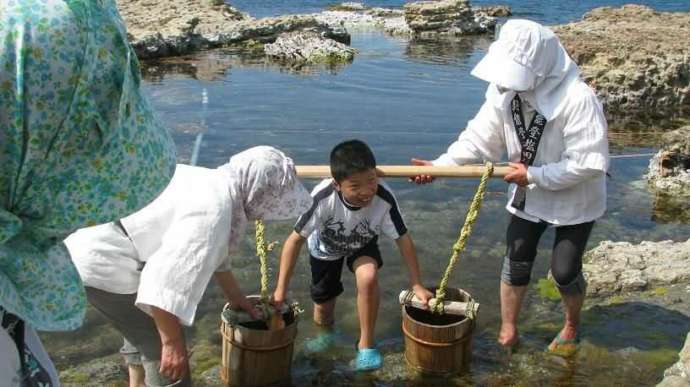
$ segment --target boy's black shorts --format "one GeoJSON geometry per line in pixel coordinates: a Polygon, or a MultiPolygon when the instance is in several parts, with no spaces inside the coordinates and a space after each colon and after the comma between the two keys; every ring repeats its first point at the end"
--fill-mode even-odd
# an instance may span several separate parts
{"type": "Polygon", "coordinates": [[[340,295],[344,291],[341,279],[343,261],[346,261],[350,271],[353,272],[353,264],[359,257],[366,256],[374,258],[378,264],[378,268],[381,268],[383,264],[380,251],[377,243],[378,237],[374,237],[369,243],[353,254],[347,257],[343,257],[334,261],[330,261],[316,258],[310,255],[310,263],[312,276],[311,293],[311,298],[315,303],[320,304],[328,301],[340,295]]]}

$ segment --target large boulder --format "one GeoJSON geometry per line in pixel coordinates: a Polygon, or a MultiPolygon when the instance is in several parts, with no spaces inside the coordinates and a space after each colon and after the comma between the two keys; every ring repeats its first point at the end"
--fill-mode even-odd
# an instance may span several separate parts
{"type": "Polygon", "coordinates": [[[443,0],[439,1],[422,1],[405,4],[404,9],[406,22],[416,35],[423,37],[429,37],[436,34],[456,36],[477,34],[491,32],[495,29],[496,19],[483,13],[475,13],[472,9],[468,0],[443,0]]]}
{"type": "Polygon", "coordinates": [[[583,259],[583,271],[588,282],[588,294],[599,296],[613,295],[621,292],[638,291],[646,290],[653,286],[660,286],[683,282],[690,282],[690,238],[685,242],[675,242],[671,241],[653,242],[644,241],[639,244],[632,244],[628,242],[617,242],[605,241],[586,253],[583,259]]]}
{"type": "MultiPolygon", "coordinates": [[[[662,137],[662,143],[661,148],[657,154],[651,159],[649,166],[649,171],[646,176],[650,184],[655,191],[663,194],[675,196],[690,196],[690,130],[690,126],[686,126],[679,129],[666,133],[662,137]]],[[[690,200],[690,197],[686,197],[686,200],[690,200]]]]}
{"type": "Polygon", "coordinates": [[[581,21],[554,27],[555,31],[567,50],[580,67],[584,78],[596,91],[603,103],[610,118],[624,120],[658,120],[690,113],[690,25],[690,13],[658,12],[648,7],[639,5],[626,5],[620,8],[604,7],[595,9],[585,14],[581,21]]]}
{"type": "Polygon", "coordinates": [[[356,52],[356,50],[342,43],[329,39],[325,38],[319,33],[312,31],[297,31],[280,35],[275,42],[265,46],[265,53],[270,57],[284,61],[297,64],[306,63],[340,63],[352,61],[356,52]]]}

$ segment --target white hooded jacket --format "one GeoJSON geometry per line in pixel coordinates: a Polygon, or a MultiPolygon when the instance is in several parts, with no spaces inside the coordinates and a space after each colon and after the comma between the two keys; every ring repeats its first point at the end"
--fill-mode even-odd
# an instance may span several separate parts
{"type": "Polygon", "coordinates": [[[512,118],[510,104],[517,88],[523,102],[522,107],[526,122],[530,122],[536,110],[545,116],[547,121],[533,164],[527,169],[530,184],[527,188],[524,212],[511,207],[516,185],[511,183],[508,192],[509,200],[506,207],[509,212],[531,221],[545,221],[558,226],[578,224],[591,221],[604,214],[606,207],[606,173],[609,161],[607,127],[602,107],[595,94],[579,77],[579,70],[553,33],[539,24],[524,20],[510,20],[502,29],[498,40],[493,43],[484,59],[473,70],[472,74],[490,83],[486,93],[486,100],[476,115],[446,152],[433,161],[433,165],[462,165],[482,159],[496,162],[502,160],[505,152],[509,161],[520,162],[521,147],[512,118]],[[501,93],[499,86],[510,90],[501,93]]]}

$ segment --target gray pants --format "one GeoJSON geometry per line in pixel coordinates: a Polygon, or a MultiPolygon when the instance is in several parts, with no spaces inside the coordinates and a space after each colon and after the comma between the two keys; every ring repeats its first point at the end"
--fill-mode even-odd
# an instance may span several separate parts
{"type": "Polygon", "coordinates": [[[159,374],[161,354],[161,344],[159,335],[153,319],[134,305],[138,294],[117,294],[90,287],[85,287],[88,300],[115,328],[123,336],[124,344],[120,351],[128,365],[142,365],[145,372],[145,386],[157,387],[170,386],[182,387],[191,386],[191,380],[189,375],[181,380],[173,382],[159,374]]]}

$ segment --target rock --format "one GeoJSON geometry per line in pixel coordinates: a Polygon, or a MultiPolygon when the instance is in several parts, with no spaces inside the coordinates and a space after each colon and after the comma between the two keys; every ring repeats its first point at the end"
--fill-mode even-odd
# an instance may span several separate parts
{"type": "Polygon", "coordinates": [[[326,24],[332,28],[344,28],[349,31],[367,31],[377,29],[382,29],[387,33],[391,35],[412,35],[412,30],[408,27],[402,10],[382,8],[367,9],[363,12],[357,11],[334,11],[330,10],[312,15],[320,22],[326,24]]]}
{"type": "Polygon", "coordinates": [[[356,50],[346,45],[324,37],[319,33],[312,31],[297,31],[280,35],[275,42],[265,46],[265,52],[269,57],[293,63],[339,63],[352,61],[356,52],[356,50]]]}
{"type": "Polygon", "coordinates": [[[484,14],[491,17],[508,17],[512,15],[511,7],[503,5],[499,5],[497,6],[482,6],[473,8],[475,13],[479,13],[484,14]]]}
{"type": "Polygon", "coordinates": [[[588,294],[599,296],[632,291],[639,291],[647,289],[651,286],[658,286],[690,281],[690,239],[685,242],[674,242],[670,241],[654,242],[643,242],[636,245],[626,242],[617,242],[605,241],[586,253],[583,259],[583,271],[588,282],[588,294]]]}
{"type": "Polygon", "coordinates": [[[607,7],[597,8],[585,14],[581,21],[554,27],[554,30],[571,56],[581,68],[583,77],[596,91],[601,100],[610,119],[622,121],[656,121],[687,115],[690,111],[690,47],[687,43],[690,39],[690,13],[658,12],[648,7],[639,5],[626,5],[619,8],[607,7]]]}
{"type": "Polygon", "coordinates": [[[493,31],[496,23],[496,19],[485,14],[481,13],[475,13],[472,9],[468,0],[443,0],[439,1],[422,1],[405,4],[404,9],[406,22],[414,32],[416,36],[425,37],[438,34],[443,35],[458,36],[484,33],[493,31]]]}
{"type": "Polygon", "coordinates": [[[664,134],[661,140],[662,142],[660,151],[650,160],[649,171],[645,176],[653,189],[661,193],[672,196],[690,196],[690,126],[686,126],[664,134]]]}
{"type": "Polygon", "coordinates": [[[356,2],[345,2],[327,7],[328,10],[333,11],[363,11],[367,9],[362,3],[356,2]]]}
{"type": "Polygon", "coordinates": [[[236,45],[274,42],[280,34],[301,30],[315,31],[325,38],[332,39],[349,45],[350,35],[343,27],[332,27],[316,20],[312,15],[293,15],[255,19],[219,1],[176,0],[172,1],[148,0],[120,0],[118,7],[126,23],[131,43],[140,59],[182,55],[199,49],[236,45]]]}
{"type": "Polygon", "coordinates": [[[690,333],[688,333],[683,349],[679,353],[679,361],[673,365],[664,372],[664,380],[656,386],[659,387],[671,387],[690,386],[690,333]]]}

